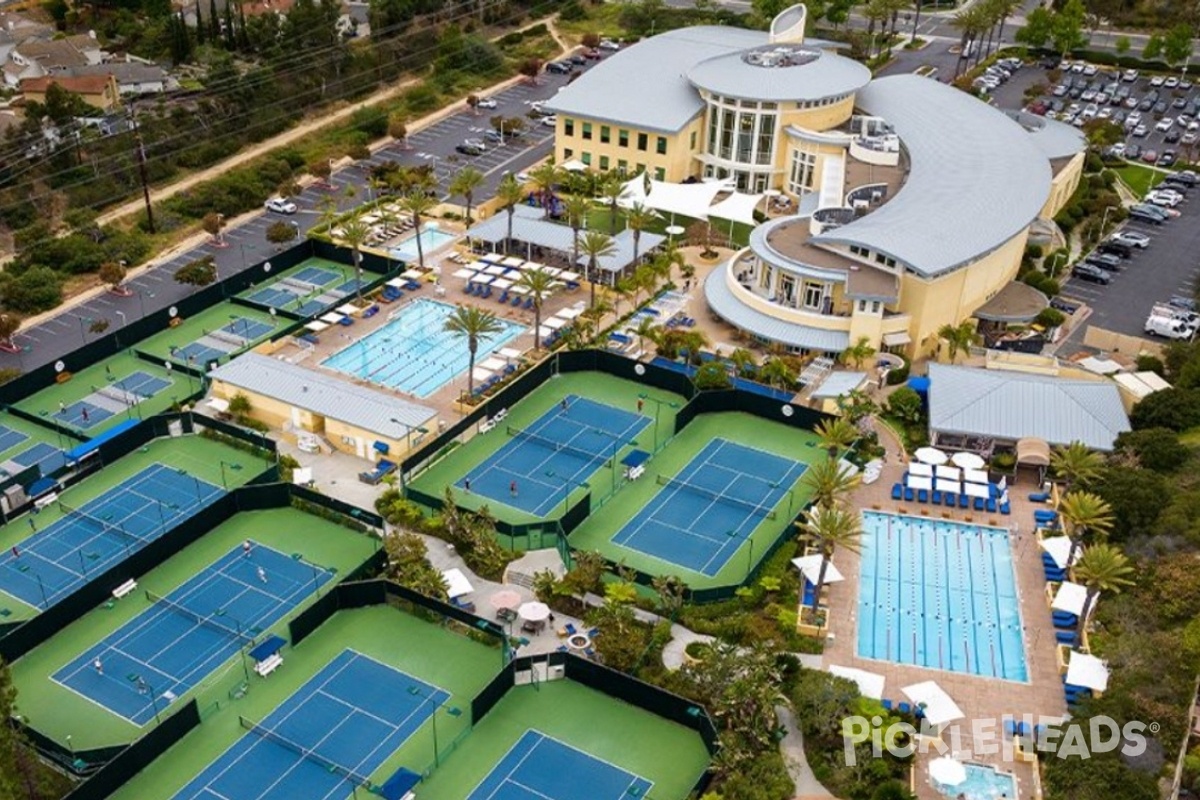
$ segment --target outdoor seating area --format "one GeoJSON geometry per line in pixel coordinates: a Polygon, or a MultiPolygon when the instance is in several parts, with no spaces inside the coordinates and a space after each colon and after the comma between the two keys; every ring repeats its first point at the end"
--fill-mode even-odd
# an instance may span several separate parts
{"type": "MultiPolygon", "coordinates": [[[[495,298],[498,303],[529,310],[534,307],[535,301],[526,288],[518,284],[522,272],[538,271],[552,276],[551,292],[572,291],[580,288],[581,276],[577,273],[514,257],[497,254],[485,254],[476,260],[468,261],[453,273],[453,277],[464,280],[464,291],[467,295],[483,299],[495,298]]],[[[465,259],[451,257],[460,263],[465,259]]]]}
{"type": "Polygon", "coordinates": [[[389,304],[400,300],[405,296],[405,292],[414,292],[420,290],[426,282],[437,280],[438,276],[437,272],[431,268],[422,269],[418,267],[410,267],[397,277],[389,280],[382,288],[377,298],[381,303],[389,304]]]}
{"type": "MultiPolygon", "coordinates": [[[[473,395],[479,395],[489,390],[516,371],[521,357],[521,352],[510,348],[501,348],[492,355],[477,364],[472,373],[472,377],[477,383],[473,390],[473,395]]],[[[490,421],[493,425],[504,418],[508,409],[504,409],[481,426],[481,432],[492,429],[487,426],[490,421]]]]}
{"type": "MultiPolygon", "coordinates": [[[[388,203],[380,206],[372,212],[365,214],[357,219],[369,226],[369,234],[364,244],[368,246],[378,246],[397,236],[410,232],[414,229],[415,225],[411,215],[405,214],[396,203],[388,203]]],[[[344,230],[339,227],[331,230],[330,235],[336,239],[344,238],[344,230]]]]}
{"type": "Polygon", "coordinates": [[[901,482],[893,485],[891,499],[974,511],[1007,515],[1011,513],[1007,479],[1002,477],[998,482],[992,484],[982,458],[972,453],[958,453],[951,457],[936,448],[919,448],[915,454],[917,461],[908,465],[901,482]]]}

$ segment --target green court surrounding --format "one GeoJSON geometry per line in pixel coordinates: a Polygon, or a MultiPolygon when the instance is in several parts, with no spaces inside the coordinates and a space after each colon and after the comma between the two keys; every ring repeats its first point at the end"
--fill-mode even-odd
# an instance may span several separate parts
{"type": "MultiPolygon", "coordinates": [[[[69,735],[73,746],[80,750],[128,742],[140,734],[137,726],[52,680],[50,676],[78,655],[150,607],[145,590],[164,596],[247,539],[289,554],[298,554],[308,562],[336,570],[334,580],[358,567],[374,553],[378,542],[373,538],[291,507],[238,514],[146,575],[138,577],[138,590],[85,616],[12,665],[13,678],[19,692],[20,713],[42,732],[63,744],[69,735]]],[[[229,699],[230,689],[246,680],[239,658],[235,658],[218,672],[201,683],[196,691],[202,706],[229,699]]],[[[250,672],[254,694],[267,683],[250,672]]],[[[271,678],[272,685],[292,667],[290,655],[288,669],[278,671],[271,678]]],[[[286,632],[286,624],[282,622],[273,630],[286,632]]],[[[191,696],[186,694],[175,703],[181,704],[191,696]]],[[[308,607],[311,597],[299,608],[308,607]]]]}
{"type": "Polygon", "coordinates": [[[659,491],[669,490],[657,482],[656,475],[673,477],[712,441],[719,438],[807,464],[827,458],[814,433],[742,413],[700,414],[661,451],[646,464],[646,472],[639,480],[625,484],[611,502],[606,503],[570,534],[569,541],[573,549],[599,552],[608,559],[651,575],[675,575],[681,577],[693,590],[741,584],[746,578],[752,564],[761,559],[784,531],[785,524],[807,505],[810,492],[802,482],[798,482],[787,491],[774,512],[776,519],[763,519],[715,575],[707,575],[612,541],[625,525],[638,516],[659,491]]]}
{"type": "MultiPolygon", "coordinates": [[[[275,277],[243,291],[238,297],[261,305],[287,311],[302,316],[312,316],[329,304],[316,301],[321,296],[328,293],[338,293],[344,296],[353,295],[355,284],[355,272],[352,266],[320,257],[310,257],[293,267],[281,272],[272,269],[268,274],[275,277]]],[[[263,268],[270,266],[268,261],[263,268]]]]}
{"type": "Polygon", "coordinates": [[[71,379],[50,386],[14,404],[20,410],[77,431],[89,437],[93,437],[122,422],[150,417],[170,409],[176,402],[182,402],[201,388],[197,379],[186,375],[173,373],[162,366],[139,358],[131,351],[123,351],[72,374],[71,379]],[[74,409],[81,404],[95,405],[88,399],[98,391],[137,374],[145,375],[161,388],[134,406],[124,407],[118,412],[102,418],[93,410],[87,423],[83,422],[74,409]]]}
{"type": "Polygon", "coordinates": [[[582,685],[566,680],[558,680],[514,687],[480,723],[440,769],[418,787],[417,793],[421,800],[464,800],[527,730],[534,729],[654,783],[647,800],[683,800],[709,764],[709,755],[698,733],[582,685]]]}
{"type": "MultiPolygon", "coordinates": [[[[0,450],[0,463],[11,460],[30,450],[40,444],[46,444],[58,450],[68,450],[78,444],[77,440],[60,433],[11,414],[0,411],[0,426],[25,438],[0,450]]],[[[12,442],[18,437],[5,434],[6,438],[12,442]]],[[[26,459],[21,459],[21,466],[27,466],[26,459]]]]}
{"type": "MultiPolygon", "coordinates": [[[[204,723],[111,796],[112,800],[168,800],[242,735],[251,735],[239,724],[239,715],[255,720],[263,719],[293,692],[346,649],[357,651],[447,691],[452,697],[435,715],[439,753],[454,751],[457,740],[471,741],[475,736],[469,734],[471,700],[501,669],[501,650],[385,605],[337,613],[295,649],[283,649],[284,664],[265,680],[252,674],[248,692],[239,699],[231,699],[226,692],[242,680],[240,667],[229,671],[200,702],[204,723]]],[[[402,766],[422,772],[433,765],[433,720],[424,723],[372,778],[379,783],[402,766]]],[[[371,796],[360,790],[359,797],[371,796]]]]}
{"type": "MultiPolygon", "coordinates": [[[[661,447],[673,435],[676,413],[686,400],[681,396],[599,372],[564,373],[549,380],[512,408],[502,423],[486,434],[477,435],[464,445],[456,447],[410,482],[411,487],[434,498],[443,498],[447,486],[451,488],[456,501],[462,507],[476,509],[485,505],[497,519],[513,524],[540,522],[544,519],[478,494],[464,492],[454,486],[462,477],[512,440],[506,432],[508,426],[523,430],[569,395],[575,395],[636,414],[639,395],[647,395],[641,413],[651,420],[638,438],[638,448],[648,451],[661,447]]],[[[610,498],[623,481],[620,463],[613,467],[601,466],[589,479],[593,508],[610,498]]],[[[556,504],[548,518],[560,518],[565,506],[579,501],[586,489],[573,486],[565,503],[556,504]]]]}
{"type": "MultiPolygon", "coordinates": [[[[248,320],[255,333],[262,331],[264,326],[269,326],[270,330],[248,339],[244,346],[232,350],[219,359],[223,364],[234,354],[242,352],[270,337],[271,333],[291,321],[277,319],[262,311],[229,302],[223,302],[202,311],[144,340],[137,345],[137,349],[149,355],[180,364],[188,364],[189,347],[211,332],[232,326],[236,331],[248,320]]],[[[193,358],[191,362],[195,367],[203,369],[206,358],[193,358]]]]}
{"type": "MultiPolygon", "coordinates": [[[[62,500],[72,508],[78,508],[155,463],[179,469],[214,486],[233,488],[246,484],[270,465],[261,458],[217,441],[197,435],[175,438],[160,438],[116,461],[63,493],[62,500]]],[[[32,618],[38,613],[37,609],[6,593],[0,591],[0,621],[9,622],[32,618]]],[[[32,534],[26,516],[22,518],[0,528],[0,552],[8,552],[32,534]]],[[[56,503],[51,503],[37,515],[36,524],[39,530],[47,528],[64,515],[56,503]]]]}

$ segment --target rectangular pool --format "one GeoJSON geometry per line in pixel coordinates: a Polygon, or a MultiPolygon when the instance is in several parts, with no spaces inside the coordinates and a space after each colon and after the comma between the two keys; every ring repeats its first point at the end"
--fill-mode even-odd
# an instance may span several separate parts
{"type": "Polygon", "coordinates": [[[1018,596],[1007,529],[863,511],[862,561],[859,590],[857,651],[863,657],[1016,681],[1028,680],[1018,596]]]}
{"type": "Polygon", "coordinates": [[[423,254],[426,255],[455,241],[460,237],[456,234],[446,233],[426,223],[419,234],[411,235],[402,240],[394,247],[390,249],[391,256],[398,260],[410,261],[418,259],[417,244],[418,235],[423,254]]]}
{"type": "MultiPolygon", "coordinates": [[[[468,368],[469,358],[466,341],[444,329],[445,320],[454,313],[456,306],[420,297],[402,309],[396,317],[381,328],[336,353],[322,362],[324,366],[403,392],[422,397],[429,396],[468,368]]],[[[477,356],[477,363],[524,332],[524,326],[500,319],[501,331],[480,340],[477,356]]]]}
{"type": "Polygon", "coordinates": [[[943,796],[968,800],[1000,800],[1004,798],[1011,800],[1017,800],[1018,796],[1015,778],[1011,773],[1001,772],[994,768],[986,765],[968,762],[964,764],[967,778],[963,783],[953,786],[945,786],[934,782],[935,787],[943,796]]]}

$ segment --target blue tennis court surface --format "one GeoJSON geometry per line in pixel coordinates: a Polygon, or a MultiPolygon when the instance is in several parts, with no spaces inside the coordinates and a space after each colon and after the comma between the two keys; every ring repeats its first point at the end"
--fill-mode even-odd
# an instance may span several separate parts
{"type": "Polygon", "coordinates": [[[52,417],[61,422],[82,429],[89,428],[117,414],[124,412],[172,385],[171,381],[139,370],[106,386],[92,388],[91,394],[55,413],[52,417]]]}
{"type": "Polygon", "coordinates": [[[213,332],[207,332],[198,339],[180,348],[173,348],[171,352],[172,357],[191,364],[204,365],[222,358],[247,346],[256,340],[266,336],[274,330],[274,326],[266,322],[234,316],[231,322],[213,332]]]}
{"type": "Polygon", "coordinates": [[[302,269],[292,277],[295,280],[319,286],[323,286],[338,278],[338,274],[318,267],[313,267],[309,266],[302,269]]]}
{"type": "Polygon", "coordinates": [[[546,412],[527,428],[514,432],[499,432],[493,435],[511,435],[508,442],[455,484],[458,489],[467,490],[466,481],[470,482],[469,491],[538,516],[544,516],[562,502],[566,485],[573,491],[599,468],[609,466],[614,455],[619,455],[622,449],[635,443],[634,437],[651,422],[650,418],[570,394],[565,398],[566,408],[558,405],[546,412]],[[513,482],[517,489],[515,496],[511,491],[513,482]]]}
{"type": "Polygon", "coordinates": [[[89,502],[72,510],[44,528],[37,529],[37,515],[25,517],[36,531],[0,557],[0,589],[34,607],[45,608],[85,583],[92,575],[100,573],[163,534],[181,520],[192,516],[222,494],[222,489],[172,467],[155,463],[89,502]]]}
{"type": "Polygon", "coordinates": [[[535,730],[528,730],[466,800],[627,800],[644,797],[654,784],[647,780],[556,740],[535,730]]]}
{"type": "Polygon", "coordinates": [[[11,460],[23,467],[29,467],[35,464],[39,466],[43,476],[49,475],[63,466],[66,461],[65,455],[61,449],[45,442],[40,442],[14,456],[11,460]]]}
{"type": "Polygon", "coordinates": [[[254,638],[289,613],[331,578],[330,571],[257,544],[247,557],[239,546],[159,601],[55,673],[53,679],[140,726],[154,718],[156,704],[160,711],[208,676],[254,638]],[[95,668],[95,660],[100,659],[102,672],[95,668]]]}
{"type": "MultiPolygon", "coordinates": [[[[709,576],[716,575],[762,521],[776,515],[775,507],[785,500],[806,469],[806,465],[783,457],[718,438],[710,442],[672,479],[658,478],[663,487],[639,513],[614,535],[613,542],[709,576]]],[[[783,512],[791,514],[800,509],[784,507],[783,512]]]]}
{"type": "Polygon", "coordinates": [[[0,424],[0,452],[4,452],[17,446],[29,438],[26,434],[9,428],[0,424]]]}
{"type": "Polygon", "coordinates": [[[423,725],[450,696],[445,691],[354,651],[346,650],[286,700],[259,725],[255,725],[171,800],[342,800],[349,797],[357,786],[365,786],[371,774],[423,725]]]}
{"type": "Polygon", "coordinates": [[[259,290],[250,295],[248,299],[253,302],[272,307],[283,308],[293,303],[299,298],[296,294],[282,290],[269,287],[259,290]]]}

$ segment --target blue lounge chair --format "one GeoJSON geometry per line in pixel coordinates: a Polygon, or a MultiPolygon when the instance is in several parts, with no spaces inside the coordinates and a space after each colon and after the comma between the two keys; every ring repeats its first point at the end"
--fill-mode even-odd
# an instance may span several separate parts
{"type": "Polygon", "coordinates": [[[475,285],[471,283],[467,283],[463,291],[468,295],[474,295],[475,285]]]}
{"type": "Polygon", "coordinates": [[[532,297],[526,299],[524,306],[524,310],[532,310],[534,307],[534,301],[532,297]]]}
{"type": "Polygon", "coordinates": [[[569,622],[565,624],[564,628],[568,636],[576,635],[579,631],[575,627],[573,624],[569,622]]]}
{"type": "Polygon", "coordinates": [[[1060,630],[1055,633],[1057,643],[1072,646],[1076,644],[1077,637],[1075,631],[1062,631],[1060,630]]]}
{"type": "Polygon", "coordinates": [[[958,498],[958,507],[962,509],[970,509],[970,498],[964,494],[960,494],[958,498]]]}
{"type": "Polygon", "coordinates": [[[1002,515],[1010,515],[1011,511],[1010,504],[1006,502],[999,505],[999,510],[1002,515]]]}
{"type": "Polygon", "coordinates": [[[599,636],[601,632],[599,628],[592,628],[587,632],[588,638],[594,639],[599,636]]]}
{"type": "Polygon", "coordinates": [[[507,290],[503,290],[501,294],[498,298],[498,302],[503,304],[507,302],[509,298],[507,290]]]}
{"type": "Polygon", "coordinates": [[[917,493],[917,498],[918,502],[923,503],[929,503],[929,494],[928,490],[923,489],[919,489],[917,493]]]}
{"type": "Polygon", "coordinates": [[[1011,718],[1004,718],[1004,734],[1007,736],[1015,736],[1018,732],[1018,723],[1011,718]]]}
{"type": "Polygon", "coordinates": [[[560,645],[555,649],[559,652],[565,652],[563,653],[569,652],[569,648],[565,645],[560,645]]]}
{"type": "Polygon", "coordinates": [[[511,301],[511,306],[515,308],[521,305],[522,299],[520,296],[514,296],[511,301]]]}
{"type": "Polygon", "coordinates": [[[933,490],[931,494],[931,500],[933,504],[938,506],[942,505],[942,501],[943,497],[942,492],[937,490],[933,490]]]}
{"type": "Polygon", "coordinates": [[[900,713],[905,714],[911,713],[912,708],[908,702],[901,701],[898,705],[897,709],[900,713]]]}
{"type": "Polygon", "coordinates": [[[904,487],[899,483],[895,483],[892,490],[891,495],[892,500],[901,500],[903,495],[903,491],[904,487]]]}
{"type": "Polygon", "coordinates": [[[980,497],[973,497],[973,510],[981,512],[985,510],[984,499],[980,497]]]}
{"type": "Polygon", "coordinates": [[[1047,502],[1050,498],[1050,494],[1047,492],[1037,492],[1028,494],[1028,499],[1033,502],[1047,502]]]}
{"type": "Polygon", "coordinates": [[[996,513],[997,509],[997,505],[995,499],[988,498],[985,503],[986,510],[990,513],[996,513]]]}
{"type": "Polygon", "coordinates": [[[893,709],[893,701],[889,699],[882,699],[881,703],[884,709],[889,711],[893,709]]]}
{"type": "Polygon", "coordinates": [[[913,489],[909,487],[904,487],[904,499],[909,502],[914,502],[915,494],[913,489]]]}

